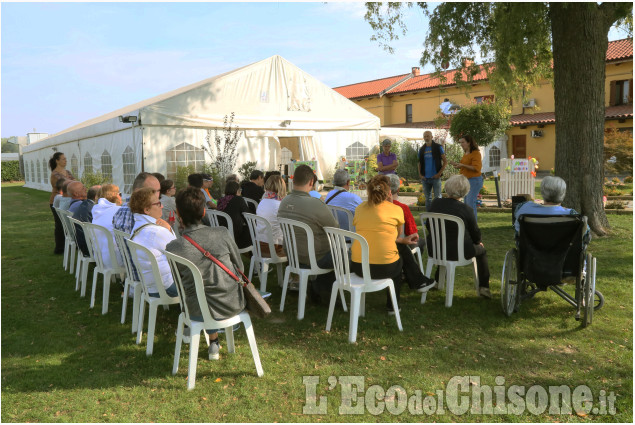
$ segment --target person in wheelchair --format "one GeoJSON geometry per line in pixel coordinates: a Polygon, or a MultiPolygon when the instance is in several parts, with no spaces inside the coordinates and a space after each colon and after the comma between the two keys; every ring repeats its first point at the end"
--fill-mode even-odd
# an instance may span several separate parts
{"type": "MultiPolygon", "coordinates": [[[[564,207],[561,204],[564,199],[566,192],[566,183],[562,178],[555,176],[547,176],[541,181],[540,190],[545,204],[539,204],[532,201],[525,202],[518,205],[514,214],[515,220],[514,224],[516,240],[518,240],[520,229],[519,217],[523,215],[579,215],[579,213],[573,209],[564,207]]],[[[583,240],[586,247],[591,239],[590,230],[587,224],[587,230],[583,240]]]]}

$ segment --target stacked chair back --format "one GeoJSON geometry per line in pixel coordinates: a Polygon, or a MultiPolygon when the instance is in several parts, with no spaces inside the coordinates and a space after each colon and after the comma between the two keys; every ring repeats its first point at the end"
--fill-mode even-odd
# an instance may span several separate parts
{"type": "Polygon", "coordinates": [[[68,217],[72,217],[72,214],[68,211],[55,208],[55,210],[59,218],[62,225],[65,237],[65,241],[63,262],[63,266],[65,270],[69,270],[69,273],[73,273],[74,268],[75,252],[77,244],[75,239],[74,230],[72,235],[71,232],[71,227],[69,224],[68,217]],[[70,261],[70,270],[69,267],[69,259],[70,261]]]}
{"type": "Polygon", "coordinates": [[[140,301],[136,343],[140,344],[142,339],[145,310],[145,305],[147,302],[149,311],[148,322],[148,330],[146,354],[152,356],[156,321],[157,309],[159,305],[167,306],[179,303],[179,296],[171,297],[166,293],[162,278],[157,261],[153,253],[147,248],[126,238],[125,242],[128,249],[134,266],[142,283],[143,295],[140,301]],[[151,277],[144,274],[140,261],[142,258],[149,261],[151,272],[151,277]],[[150,297],[148,289],[153,282],[159,297],[150,297]]]}
{"type": "Polygon", "coordinates": [[[92,245],[96,266],[93,273],[93,281],[90,308],[94,307],[98,273],[102,274],[104,278],[102,308],[102,314],[106,314],[108,310],[108,305],[110,285],[112,277],[119,275],[123,279],[125,275],[125,268],[121,265],[118,262],[112,233],[106,228],[102,226],[90,223],[84,223],[85,235],[87,239],[89,238],[92,245]],[[99,243],[104,240],[106,243],[99,243]]]}
{"type": "Polygon", "coordinates": [[[133,300],[132,327],[132,333],[136,333],[139,309],[139,305],[143,291],[141,282],[140,281],[131,259],[128,248],[125,244],[125,239],[129,239],[130,235],[122,231],[113,228],[116,243],[118,250],[123,260],[124,266],[126,270],[126,276],[124,284],[124,296],[122,306],[121,323],[124,324],[126,316],[128,300],[128,295],[131,287],[133,288],[134,296],[133,300]]]}
{"type": "Polygon", "coordinates": [[[256,368],[257,374],[260,378],[264,374],[257,347],[255,336],[249,314],[245,310],[235,316],[222,320],[216,320],[210,314],[201,274],[196,265],[184,258],[169,252],[164,251],[169,263],[181,299],[182,311],[179,317],[177,328],[177,336],[172,374],[177,374],[180,357],[180,350],[184,339],[183,334],[185,324],[190,328],[190,345],[187,386],[188,390],[194,389],[200,338],[200,333],[206,329],[224,329],[227,340],[228,352],[235,353],[233,325],[243,322],[256,368]],[[185,293],[180,273],[187,273],[192,275],[194,281],[196,296],[202,315],[203,321],[192,321],[185,297],[185,293]]]}
{"type": "Polygon", "coordinates": [[[326,330],[330,331],[337,294],[338,290],[345,290],[351,292],[351,309],[349,323],[349,342],[355,342],[357,333],[358,317],[365,315],[365,293],[378,291],[389,288],[398,328],[402,332],[402,326],[394,286],[392,279],[371,279],[369,264],[369,249],[367,241],[362,236],[352,232],[330,227],[323,228],[328,236],[333,261],[336,280],[332,286],[326,330]],[[361,263],[363,278],[351,272],[347,239],[360,244],[362,261],[361,263]]]}
{"type": "Polygon", "coordinates": [[[243,197],[247,204],[250,209],[251,210],[253,206],[253,211],[256,211],[259,203],[254,200],[249,198],[243,197]]]}
{"type": "MultiPolygon", "coordinates": [[[[447,280],[445,307],[452,307],[455,270],[457,266],[473,265],[476,294],[479,295],[479,287],[476,260],[475,258],[465,259],[464,252],[464,244],[465,226],[463,221],[459,218],[451,215],[436,213],[420,213],[420,219],[423,227],[427,221],[431,242],[431,246],[428,247],[428,257],[426,273],[429,277],[435,264],[440,268],[439,273],[439,280],[438,284],[440,289],[444,288],[444,281],[447,280]],[[457,237],[453,240],[449,240],[446,232],[449,226],[456,226],[457,230],[457,237]],[[458,253],[455,259],[454,253],[458,253]]],[[[425,303],[427,292],[422,293],[421,304],[425,303]]]]}
{"type": "MultiPolygon", "coordinates": [[[[329,273],[333,269],[325,269],[318,267],[315,251],[314,239],[314,235],[309,225],[292,219],[278,218],[279,223],[283,234],[286,251],[289,263],[285,271],[282,296],[281,300],[280,311],[283,312],[290,273],[298,274],[300,279],[299,286],[298,311],[297,319],[301,320],[304,316],[308,279],[309,275],[317,275],[329,273]],[[309,254],[309,268],[301,268],[298,253],[299,249],[306,249],[309,254]],[[300,247],[297,236],[301,234],[306,235],[306,247],[300,247]]],[[[342,292],[342,304],[346,306],[343,294],[342,292]]]]}
{"type": "MultiPolygon", "coordinates": [[[[270,264],[276,264],[279,285],[283,286],[283,272],[282,265],[287,262],[287,256],[278,256],[275,249],[271,224],[266,218],[248,213],[242,213],[247,222],[253,246],[252,266],[257,262],[260,282],[260,291],[265,292],[266,288],[268,272],[270,264]],[[262,255],[261,242],[269,245],[270,258],[262,255]],[[265,230],[263,239],[261,234],[257,232],[258,225],[262,226],[265,230]]],[[[253,276],[253,268],[250,266],[249,281],[253,276]]]]}

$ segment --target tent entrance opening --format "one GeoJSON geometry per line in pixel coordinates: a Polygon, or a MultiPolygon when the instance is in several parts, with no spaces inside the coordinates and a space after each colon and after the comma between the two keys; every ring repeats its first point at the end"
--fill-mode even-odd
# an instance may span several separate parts
{"type": "Polygon", "coordinates": [[[283,166],[288,164],[291,159],[300,160],[300,141],[299,137],[279,137],[281,151],[279,163],[283,166]]]}

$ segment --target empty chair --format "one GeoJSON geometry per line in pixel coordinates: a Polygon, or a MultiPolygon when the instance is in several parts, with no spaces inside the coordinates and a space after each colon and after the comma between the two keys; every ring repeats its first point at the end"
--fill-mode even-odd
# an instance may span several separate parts
{"type": "Polygon", "coordinates": [[[148,320],[148,329],[146,355],[152,355],[156,320],[157,309],[159,305],[168,306],[172,304],[179,304],[179,296],[172,297],[167,294],[156,258],[152,252],[147,248],[128,239],[124,241],[127,246],[134,266],[137,270],[142,283],[143,295],[139,304],[139,311],[136,344],[140,344],[142,338],[145,310],[145,305],[147,302],[149,311],[148,320]],[[140,254],[144,254],[144,259],[148,261],[151,269],[151,279],[143,273],[140,260],[140,254]],[[157,289],[158,297],[150,296],[149,288],[157,289]]]}
{"type": "MultiPolygon", "coordinates": [[[[88,275],[88,271],[91,263],[95,263],[96,261],[94,257],[92,244],[89,238],[85,238],[89,253],[89,256],[84,256],[81,250],[78,250],[78,263],[76,273],[76,290],[80,289],[80,280],[81,284],[80,296],[85,297],[88,275]]],[[[81,222],[78,220],[68,216],[68,221],[76,226],[80,226],[86,235],[87,230],[84,226],[86,223],[81,222]]],[[[74,229],[70,231],[75,235],[74,229]]]]}
{"type": "Polygon", "coordinates": [[[76,241],[74,236],[70,232],[69,223],[67,217],[72,217],[72,213],[68,211],[55,208],[55,210],[62,224],[63,229],[65,238],[64,254],[63,259],[63,266],[65,270],[69,270],[69,273],[73,274],[75,261],[75,254],[77,247],[76,241]],[[70,270],[69,267],[69,261],[70,263],[70,270]]]}
{"type": "MultiPolygon", "coordinates": [[[[464,244],[465,226],[463,220],[458,217],[450,215],[437,213],[422,213],[420,217],[422,224],[427,220],[430,232],[431,246],[428,247],[428,257],[426,275],[430,276],[433,265],[439,266],[439,280],[438,285],[440,290],[444,288],[444,281],[447,280],[446,296],[445,307],[451,307],[452,303],[454,284],[455,270],[457,266],[473,265],[476,294],[479,295],[479,282],[476,258],[465,259],[464,252],[464,244]],[[456,239],[450,241],[446,232],[448,223],[452,223],[458,227],[456,239]]],[[[421,304],[425,303],[427,292],[423,292],[421,300],[421,304]]]]}
{"type": "Polygon", "coordinates": [[[122,280],[125,278],[125,267],[118,264],[116,252],[112,234],[105,227],[90,223],[84,223],[85,235],[86,239],[90,238],[93,249],[93,253],[96,263],[93,273],[93,282],[91,296],[90,308],[94,307],[98,274],[102,274],[104,279],[103,290],[102,314],[106,314],[108,310],[108,305],[110,286],[113,277],[119,275],[122,280]],[[105,255],[104,248],[108,249],[108,257],[105,255]],[[106,244],[100,244],[99,240],[106,241],[106,244]]]}
{"type": "Polygon", "coordinates": [[[126,271],[124,286],[124,293],[122,305],[121,324],[125,323],[126,314],[130,288],[132,287],[134,295],[133,298],[132,328],[132,333],[136,333],[138,324],[139,304],[143,293],[142,284],[134,267],[128,249],[125,245],[125,239],[129,239],[130,235],[117,229],[113,229],[114,234],[118,250],[121,255],[126,271]]]}
{"type": "Polygon", "coordinates": [[[349,325],[349,342],[355,342],[357,333],[358,317],[365,315],[365,293],[380,291],[388,287],[390,294],[397,324],[399,330],[403,331],[402,327],[393,280],[389,278],[383,279],[371,279],[369,263],[369,247],[365,238],[355,233],[330,227],[323,228],[328,236],[336,279],[332,287],[326,329],[330,332],[335,304],[338,291],[345,290],[351,292],[351,303],[349,325]],[[351,272],[346,239],[358,240],[361,248],[363,278],[351,272]]]}
{"type": "MultiPolygon", "coordinates": [[[[273,238],[272,227],[268,220],[263,217],[258,216],[244,212],[244,216],[247,221],[249,230],[253,243],[253,247],[252,266],[257,264],[257,268],[260,281],[260,291],[265,292],[266,290],[268,273],[270,264],[276,264],[277,268],[277,273],[279,285],[283,286],[283,264],[287,262],[287,257],[278,256],[275,249],[273,238]],[[261,242],[269,245],[270,257],[264,257],[260,245],[261,242]],[[258,225],[265,227],[264,238],[262,236],[263,233],[256,231],[258,225]]],[[[252,280],[252,267],[250,267],[249,280],[252,280]]]]}
{"type": "Polygon", "coordinates": [[[196,374],[200,337],[200,333],[206,329],[225,329],[227,341],[228,352],[235,353],[233,325],[243,322],[258,376],[264,375],[258,351],[255,337],[249,314],[245,310],[230,318],[222,320],[215,320],[211,315],[208,305],[201,273],[195,264],[184,258],[169,252],[164,251],[170,265],[181,301],[182,311],[179,316],[172,374],[177,374],[180,357],[180,353],[183,337],[184,325],[188,326],[190,330],[190,346],[187,387],[189,391],[195,387],[196,374]],[[187,268],[193,277],[199,307],[204,321],[191,320],[190,313],[184,294],[185,293],[178,266],[187,268]]]}
{"type": "MultiPolygon", "coordinates": [[[[329,273],[333,269],[325,269],[318,267],[317,262],[314,245],[314,235],[309,225],[292,219],[279,218],[278,220],[283,233],[286,252],[289,263],[285,270],[282,296],[281,298],[280,311],[283,312],[290,273],[295,273],[299,275],[299,287],[298,310],[297,319],[303,320],[306,300],[308,277],[312,275],[319,275],[329,273]],[[298,255],[298,243],[296,239],[296,232],[305,232],[307,236],[307,250],[309,254],[310,264],[310,268],[304,268],[300,267],[300,261],[298,255]]],[[[342,303],[346,311],[346,306],[343,293],[341,293],[342,303]]]]}

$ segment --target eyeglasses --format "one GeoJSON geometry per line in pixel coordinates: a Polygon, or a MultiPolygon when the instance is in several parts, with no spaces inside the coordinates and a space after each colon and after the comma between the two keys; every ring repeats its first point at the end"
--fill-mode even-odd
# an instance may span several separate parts
{"type": "Polygon", "coordinates": [[[158,206],[162,206],[162,202],[160,201],[150,204],[153,206],[157,205],[158,206]]]}

